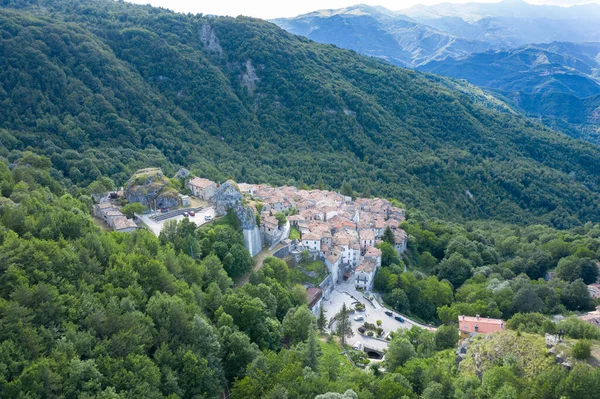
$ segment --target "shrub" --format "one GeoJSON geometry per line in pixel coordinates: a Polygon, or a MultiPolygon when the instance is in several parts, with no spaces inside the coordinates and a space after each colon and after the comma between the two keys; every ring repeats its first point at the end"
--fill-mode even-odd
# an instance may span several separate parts
{"type": "Polygon", "coordinates": [[[584,360],[589,358],[591,354],[591,345],[590,341],[586,340],[580,340],[573,346],[572,350],[572,354],[575,358],[580,360],[584,360]]]}

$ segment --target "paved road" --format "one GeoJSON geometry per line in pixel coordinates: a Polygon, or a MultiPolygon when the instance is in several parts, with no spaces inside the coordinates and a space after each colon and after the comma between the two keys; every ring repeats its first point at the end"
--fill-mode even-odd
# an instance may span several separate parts
{"type": "MultiPolygon", "coordinates": [[[[366,321],[376,325],[379,319],[382,323],[381,327],[384,331],[384,336],[399,329],[411,328],[414,326],[424,328],[428,327],[402,316],[406,320],[402,323],[385,314],[387,309],[374,299],[373,304],[363,297],[362,293],[357,291],[352,283],[353,275],[348,280],[340,284],[329,294],[329,298],[323,299],[323,306],[326,311],[326,317],[330,319],[341,310],[344,303],[349,307],[358,300],[366,306],[365,312],[355,312],[351,314],[351,318],[352,328],[355,335],[346,341],[353,346],[355,342],[360,342],[365,346],[375,349],[382,350],[387,348],[388,343],[367,336],[363,336],[358,333],[358,328],[366,321]],[[363,316],[364,320],[358,321],[353,320],[357,316],[363,316]]],[[[397,315],[396,311],[392,314],[397,315]]]]}

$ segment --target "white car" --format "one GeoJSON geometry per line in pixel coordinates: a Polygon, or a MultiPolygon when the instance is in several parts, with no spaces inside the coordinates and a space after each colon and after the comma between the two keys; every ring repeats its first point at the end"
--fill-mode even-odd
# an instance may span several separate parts
{"type": "Polygon", "coordinates": [[[203,218],[207,221],[209,221],[213,219],[213,217],[209,215],[207,215],[203,218]]]}
{"type": "Polygon", "coordinates": [[[353,349],[356,350],[362,350],[363,348],[363,344],[361,342],[357,342],[353,345],[353,349]]]}
{"type": "Polygon", "coordinates": [[[355,319],[353,320],[358,321],[364,321],[364,316],[360,315],[353,318],[355,319]]]}

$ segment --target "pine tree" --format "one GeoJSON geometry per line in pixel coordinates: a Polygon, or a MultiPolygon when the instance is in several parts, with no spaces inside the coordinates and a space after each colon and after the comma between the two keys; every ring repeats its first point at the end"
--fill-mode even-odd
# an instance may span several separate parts
{"type": "Polygon", "coordinates": [[[316,370],[318,363],[318,358],[320,354],[320,349],[318,345],[315,329],[313,323],[311,323],[308,336],[306,345],[307,351],[307,364],[311,369],[316,370]]]}
{"type": "Polygon", "coordinates": [[[335,334],[341,338],[342,346],[344,346],[346,337],[352,337],[354,334],[352,330],[349,313],[348,309],[344,303],[342,308],[339,313],[335,316],[336,322],[335,334]]]}
{"type": "Polygon", "coordinates": [[[319,315],[316,321],[317,328],[322,332],[324,331],[327,326],[327,320],[325,316],[325,311],[322,305],[320,308],[319,315]]]}
{"type": "Polygon", "coordinates": [[[387,226],[384,232],[382,239],[385,242],[387,242],[391,244],[391,245],[395,245],[395,238],[390,226],[387,226]]]}

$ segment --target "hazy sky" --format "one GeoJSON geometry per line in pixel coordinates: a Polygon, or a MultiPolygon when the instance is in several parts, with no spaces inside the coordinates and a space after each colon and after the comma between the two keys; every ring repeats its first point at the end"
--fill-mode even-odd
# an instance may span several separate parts
{"type": "MultiPolygon", "coordinates": [[[[290,17],[320,9],[335,9],[357,4],[379,5],[392,10],[398,10],[418,4],[435,4],[443,1],[437,0],[127,0],[134,3],[143,4],[150,4],[181,12],[186,12],[234,16],[243,15],[266,19],[280,17],[290,17]]],[[[594,2],[592,0],[528,0],[529,3],[536,4],[571,5],[594,2]]],[[[465,3],[467,0],[451,0],[447,2],[460,3],[465,3]]],[[[473,2],[496,2],[499,0],[476,0],[473,2]]]]}

